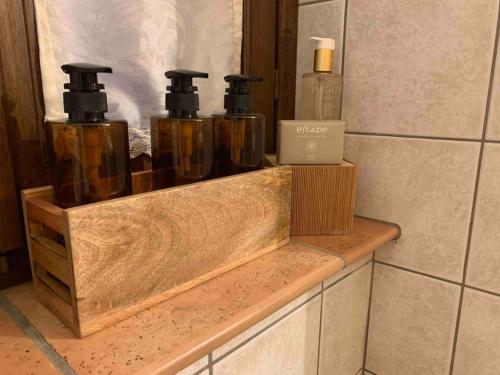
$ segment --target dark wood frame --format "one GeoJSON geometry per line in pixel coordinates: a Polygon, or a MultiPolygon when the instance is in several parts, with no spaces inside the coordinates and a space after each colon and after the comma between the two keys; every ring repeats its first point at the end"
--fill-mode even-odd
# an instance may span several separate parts
{"type": "Polygon", "coordinates": [[[297,43],[298,6],[297,0],[244,0],[243,27],[242,71],[246,74],[254,74],[263,77],[264,81],[253,85],[253,107],[255,112],[263,113],[266,118],[266,153],[273,153],[276,149],[277,123],[282,119],[293,119],[295,108],[296,51],[297,43]]]}
{"type": "MultiPolygon", "coordinates": [[[[44,108],[33,0],[0,0],[0,289],[29,279],[30,272],[20,205],[20,191],[25,189],[49,184],[47,156],[43,127],[44,108]],[[7,268],[11,271],[3,272],[7,268]]],[[[261,75],[265,81],[254,85],[254,111],[266,114],[266,153],[274,152],[276,145],[277,123],[280,119],[293,118],[295,97],[295,74],[298,0],[244,0],[242,66],[243,73],[261,75]]],[[[133,169],[137,171],[151,166],[146,157],[132,161],[133,169]]]]}
{"type": "Polygon", "coordinates": [[[2,264],[10,271],[0,273],[0,289],[30,279],[29,263],[24,236],[23,222],[21,212],[19,192],[23,189],[48,184],[48,178],[45,145],[42,128],[44,111],[39,64],[33,0],[2,0],[0,4],[0,97],[1,103],[0,112],[0,251],[2,264]]]}

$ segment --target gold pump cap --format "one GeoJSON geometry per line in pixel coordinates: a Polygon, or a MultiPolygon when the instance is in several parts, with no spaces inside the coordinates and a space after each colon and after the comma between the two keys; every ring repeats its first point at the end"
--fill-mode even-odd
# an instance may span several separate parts
{"type": "Polygon", "coordinates": [[[309,39],[317,41],[317,44],[314,55],[314,72],[332,72],[333,66],[333,62],[335,46],[335,40],[331,38],[323,38],[314,36],[309,39]]]}

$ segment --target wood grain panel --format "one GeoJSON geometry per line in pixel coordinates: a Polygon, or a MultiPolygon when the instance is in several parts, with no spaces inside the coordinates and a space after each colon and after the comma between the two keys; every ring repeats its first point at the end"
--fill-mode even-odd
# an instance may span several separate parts
{"type": "Polygon", "coordinates": [[[291,182],[291,170],[287,167],[279,167],[183,187],[157,191],[69,209],[64,211],[68,218],[70,245],[74,270],[76,296],[81,325],[90,324],[93,330],[99,328],[101,320],[116,320],[115,310],[126,317],[148,306],[147,298],[156,303],[181,291],[194,286],[224,271],[281,246],[288,241],[289,229],[291,182]]]}

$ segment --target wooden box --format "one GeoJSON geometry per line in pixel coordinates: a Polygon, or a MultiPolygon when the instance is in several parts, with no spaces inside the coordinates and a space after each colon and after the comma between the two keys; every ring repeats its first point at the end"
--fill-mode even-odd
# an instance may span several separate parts
{"type": "MultiPolygon", "coordinates": [[[[344,160],[342,164],[336,165],[291,165],[293,178],[292,187],[291,228],[291,235],[319,235],[348,234],[352,233],[353,226],[357,180],[357,166],[349,161],[344,160]]],[[[277,166],[277,158],[273,155],[266,155],[267,166],[277,166]]]]}
{"type": "MultiPolygon", "coordinates": [[[[23,203],[35,293],[38,299],[78,336],[83,337],[115,323],[168,298],[281,246],[289,242],[291,182],[291,168],[278,167],[185,186],[138,194],[127,197],[66,209],[62,209],[52,204],[52,188],[46,187],[23,191],[23,203]]],[[[134,191],[144,186],[136,176],[134,180],[134,191]]]]}
{"type": "Polygon", "coordinates": [[[317,235],[340,234],[350,234],[353,228],[357,175],[357,166],[345,160],[341,165],[292,165],[292,178],[291,235],[317,235]]]}

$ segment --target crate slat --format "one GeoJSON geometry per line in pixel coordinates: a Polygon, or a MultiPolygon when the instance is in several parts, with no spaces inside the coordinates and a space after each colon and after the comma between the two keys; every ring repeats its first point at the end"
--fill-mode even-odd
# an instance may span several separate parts
{"type": "Polygon", "coordinates": [[[67,303],[43,282],[36,277],[33,278],[34,292],[39,302],[45,306],[49,310],[70,329],[75,333],[79,332],[79,326],[75,323],[76,319],[73,313],[73,309],[72,305],[67,303]]]}
{"type": "Polygon", "coordinates": [[[67,258],[67,253],[66,248],[55,241],[49,238],[42,235],[32,235],[31,238],[45,247],[58,255],[63,258],[67,258]]]}
{"type": "Polygon", "coordinates": [[[62,216],[63,210],[59,207],[56,206],[39,196],[35,196],[26,198],[25,203],[27,212],[27,216],[36,221],[59,233],[63,233],[63,223],[62,216]]]}
{"type": "Polygon", "coordinates": [[[70,285],[70,279],[69,270],[68,266],[67,259],[59,255],[50,248],[46,246],[35,237],[31,239],[31,243],[32,251],[33,262],[37,263],[44,267],[46,270],[68,286],[70,285]]]}
{"type": "Polygon", "coordinates": [[[72,303],[70,292],[68,287],[56,279],[50,276],[45,270],[41,270],[37,266],[36,277],[44,283],[49,288],[53,291],[65,302],[69,305],[73,304],[72,303]]]}

